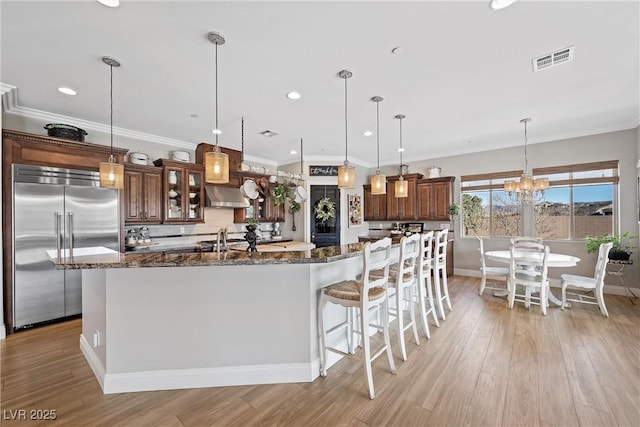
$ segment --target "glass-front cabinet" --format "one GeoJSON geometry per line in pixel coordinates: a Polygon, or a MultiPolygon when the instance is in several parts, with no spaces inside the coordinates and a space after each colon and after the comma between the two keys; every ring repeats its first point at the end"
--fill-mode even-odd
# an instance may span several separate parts
{"type": "Polygon", "coordinates": [[[187,223],[204,222],[203,178],[204,174],[204,167],[191,163],[186,163],[164,159],[159,159],[154,162],[155,166],[163,166],[163,223],[187,223]]]}

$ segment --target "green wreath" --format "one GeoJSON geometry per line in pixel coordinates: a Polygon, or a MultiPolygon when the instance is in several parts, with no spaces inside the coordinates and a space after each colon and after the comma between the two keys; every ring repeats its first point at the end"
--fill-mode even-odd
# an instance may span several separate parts
{"type": "Polygon", "coordinates": [[[314,210],[315,216],[318,219],[323,223],[330,219],[335,217],[336,210],[335,206],[335,202],[331,201],[327,196],[319,200],[314,210]]]}

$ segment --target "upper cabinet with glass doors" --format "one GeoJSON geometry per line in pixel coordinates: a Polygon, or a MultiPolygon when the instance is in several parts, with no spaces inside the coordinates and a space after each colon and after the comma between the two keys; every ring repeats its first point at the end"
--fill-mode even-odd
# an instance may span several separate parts
{"type": "Polygon", "coordinates": [[[159,159],[153,162],[157,166],[163,167],[163,223],[199,223],[204,222],[204,210],[203,183],[204,170],[203,166],[192,163],[188,163],[164,159],[159,159]]]}

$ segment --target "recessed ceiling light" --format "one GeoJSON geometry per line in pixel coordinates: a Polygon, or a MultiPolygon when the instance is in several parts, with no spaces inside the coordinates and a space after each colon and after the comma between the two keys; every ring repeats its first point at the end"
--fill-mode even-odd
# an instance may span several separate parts
{"type": "Polygon", "coordinates": [[[114,7],[119,7],[120,3],[120,1],[118,0],[97,0],[97,1],[105,6],[116,8],[114,7]]]}
{"type": "Polygon", "coordinates": [[[498,10],[503,9],[509,6],[518,0],[490,0],[489,5],[490,8],[494,10],[498,10]]]}
{"type": "Polygon", "coordinates": [[[296,150],[292,150],[291,149],[290,154],[293,155],[297,154],[297,151],[296,150]]]}
{"type": "Polygon", "coordinates": [[[406,150],[403,148],[399,148],[398,147],[397,152],[403,152],[406,150]]]}
{"type": "Polygon", "coordinates": [[[297,100],[301,98],[301,94],[299,92],[291,91],[286,94],[287,98],[293,100],[297,100]]]}
{"type": "Polygon", "coordinates": [[[67,87],[60,87],[59,86],[58,91],[66,95],[70,95],[73,96],[77,95],[77,92],[71,88],[67,87]]]}
{"type": "Polygon", "coordinates": [[[366,131],[364,131],[363,134],[365,136],[372,136],[373,134],[373,132],[368,130],[366,131]]]}
{"type": "Polygon", "coordinates": [[[401,47],[396,47],[391,50],[392,55],[393,54],[400,54],[405,50],[401,47]]]}
{"type": "Polygon", "coordinates": [[[222,131],[219,129],[213,129],[211,132],[213,133],[211,134],[218,135],[222,134],[222,131]]]}

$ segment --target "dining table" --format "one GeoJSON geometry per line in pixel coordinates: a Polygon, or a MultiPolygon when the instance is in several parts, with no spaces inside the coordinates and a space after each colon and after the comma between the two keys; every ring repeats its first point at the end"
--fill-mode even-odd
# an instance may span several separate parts
{"type": "MultiPolygon", "coordinates": [[[[551,252],[548,254],[547,267],[575,267],[581,258],[575,256],[551,252]]],[[[538,252],[522,251],[515,251],[515,263],[533,268],[542,265],[542,254],[538,252]]],[[[509,250],[496,250],[484,252],[486,258],[497,262],[509,264],[511,259],[511,254],[509,250]]],[[[558,306],[562,306],[562,301],[553,295],[550,289],[547,293],[549,301],[558,306]]],[[[507,296],[507,292],[501,291],[494,293],[495,296],[507,296]]]]}

